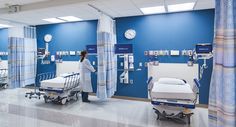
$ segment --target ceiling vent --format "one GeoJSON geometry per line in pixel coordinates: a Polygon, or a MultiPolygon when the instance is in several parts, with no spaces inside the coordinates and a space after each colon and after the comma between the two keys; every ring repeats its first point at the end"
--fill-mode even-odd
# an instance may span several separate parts
{"type": "Polygon", "coordinates": [[[9,11],[9,13],[17,13],[21,11],[21,6],[19,5],[10,5],[9,7],[8,5],[9,11]]]}

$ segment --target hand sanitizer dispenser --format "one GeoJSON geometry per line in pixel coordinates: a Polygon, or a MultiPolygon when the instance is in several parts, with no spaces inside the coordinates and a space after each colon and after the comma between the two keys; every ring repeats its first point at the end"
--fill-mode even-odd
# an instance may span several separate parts
{"type": "Polygon", "coordinates": [[[133,70],[134,68],[134,59],[133,55],[130,55],[129,58],[129,69],[133,70]]]}

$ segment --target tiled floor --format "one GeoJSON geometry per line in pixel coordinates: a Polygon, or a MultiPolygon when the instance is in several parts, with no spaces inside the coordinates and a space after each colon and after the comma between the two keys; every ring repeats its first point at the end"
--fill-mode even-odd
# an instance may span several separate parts
{"type": "Polygon", "coordinates": [[[72,127],[136,127],[197,127],[207,127],[208,123],[207,122],[207,109],[196,108],[194,115],[191,120],[192,124],[188,125],[179,124],[171,121],[157,121],[156,116],[154,112],[150,103],[146,102],[133,101],[116,99],[110,99],[107,101],[100,101],[95,97],[89,97],[93,101],[90,103],[83,103],[80,101],[74,102],[70,102],[65,105],[59,105],[51,103],[45,104],[43,99],[40,100],[36,99],[29,99],[24,97],[26,89],[10,89],[6,90],[0,90],[0,123],[1,127],[72,127]]]}

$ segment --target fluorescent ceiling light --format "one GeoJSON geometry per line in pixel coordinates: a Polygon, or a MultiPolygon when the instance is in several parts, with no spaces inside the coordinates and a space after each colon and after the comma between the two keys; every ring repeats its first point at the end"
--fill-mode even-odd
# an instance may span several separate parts
{"type": "Polygon", "coordinates": [[[74,16],[65,16],[63,17],[58,17],[58,19],[60,19],[71,22],[76,21],[82,21],[82,19],[74,16]]]}
{"type": "Polygon", "coordinates": [[[52,23],[62,23],[66,21],[56,18],[48,18],[46,19],[42,19],[42,20],[52,23]]]}
{"type": "Polygon", "coordinates": [[[0,28],[6,28],[13,27],[13,26],[5,24],[0,24],[0,28]]]}
{"type": "Polygon", "coordinates": [[[165,7],[163,6],[154,6],[156,7],[152,7],[140,8],[143,13],[146,14],[150,14],[163,13],[165,12],[165,7]]]}
{"type": "Polygon", "coordinates": [[[176,4],[172,5],[168,5],[168,12],[175,12],[182,11],[193,10],[195,3],[196,2],[192,2],[190,3],[176,4]]]}

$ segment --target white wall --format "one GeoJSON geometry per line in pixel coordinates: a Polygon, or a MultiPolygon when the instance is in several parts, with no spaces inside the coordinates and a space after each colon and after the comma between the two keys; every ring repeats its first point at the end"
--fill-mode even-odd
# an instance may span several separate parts
{"type": "Polygon", "coordinates": [[[193,66],[187,66],[187,64],[185,63],[160,63],[159,66],[148,65],[148,77],[152,76],[154,79],[154,81],[156,81],[160,78],[166,77],[175,78],[183,79],[186,80],[192,87],[194,84],[193,78],[198,78],[198,64],[194,64],[193,66]]]}
{"type": "Polygon", "coordinates": [[[8,61],[7,60],[4,60],[0,61],[0,69],[8,69],[8,61]]]}
{"type": "Polygon", "coordinates": [[[57,63],[56,66],[56,75],[58,76],[65,73],[79,72],[79,62],[77,61],[64,61],[61,63],[57,63]]]}

